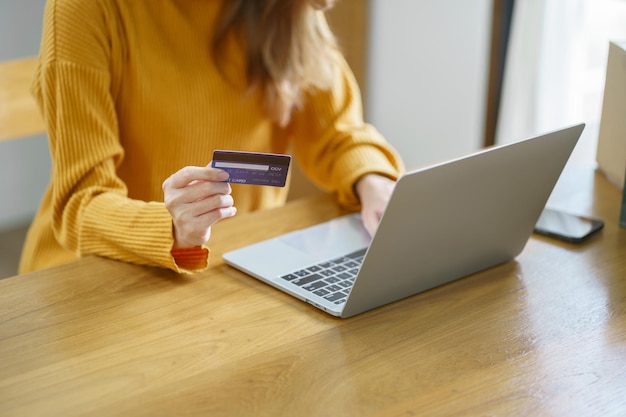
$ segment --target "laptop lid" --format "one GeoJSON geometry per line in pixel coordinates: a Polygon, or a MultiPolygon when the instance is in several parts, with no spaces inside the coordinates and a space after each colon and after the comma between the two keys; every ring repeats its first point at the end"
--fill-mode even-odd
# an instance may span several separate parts
{"type": "Polygon", "coordinates": [[[406,173],[398,181],[371,244],[356,216],[350,216],[261,242],[224,254],[224,259],[227,263],[301,299],[307,297],[278,278],[288,272],[334,256],[338,256],[361,247],[368,246],[363,263],[343,308],[337,311],[307,300],[332,314],[348,317],[447,283],[487,268],[512,260],[522,251],[545,204],[584,128],[584,123],[514,143],[485,149],[470,155],[406,173]]]}

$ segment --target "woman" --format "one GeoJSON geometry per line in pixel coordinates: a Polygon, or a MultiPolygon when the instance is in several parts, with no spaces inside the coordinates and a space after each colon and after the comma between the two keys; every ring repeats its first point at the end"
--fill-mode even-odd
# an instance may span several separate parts
{"type": "Polygon", "coordinates": [[[403,165],[397,154],[373,127],[363,123],[358,88],[325,22],[322,10],[332,5],[329,0],[48,0],[37,72],[32,89],[46,120],[53,165],[50,184],[28,234],[21,260],[20,273],[67,262],[89,254],[190,273],[207,268],[209,257],[208,243],[212,224],[237,213],[282,205],[288,188],[236,185],[225,183],[226,173],[208,166],[214,149],[280,153],[292,152],[306,173],[316,184],[336,194],[340,204],[351,209],[361,208],[366,228],[373,232],[403,165]]]}

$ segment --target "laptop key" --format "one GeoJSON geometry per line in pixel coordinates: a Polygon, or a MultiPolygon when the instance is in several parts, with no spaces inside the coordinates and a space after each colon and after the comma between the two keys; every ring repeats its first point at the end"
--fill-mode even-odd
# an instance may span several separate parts
{"type": "Polygon", "coordinates": [[[328,286],[328,289],[331,291],[341,291],[343,288],[335,284],[328,286]]]}
{"type": "Polygon", "coordinates": [[[297,278],[298,278],[298,276],[292,273],[290,273],[282,276],[280,277],[286,280],[291,281],[297,278]]]}
{"type": "Polygon", "coordinates": [[[311,274],[311,275],[304,277],[299,278],[290,282],[300,286],[303,286],[312,282],[319,280],[323,278],[324,277],[318,274],[311,274]]]}
{"type": "Polygon", "coordinates": [[[305,289],[309,291],[313,291],[328,285],[324,280],[317,280],[319,281],[315,281],[303,287],[305,289]]]}
{"type": "Polygon", "coordinates": [[[347,298],[347,293],[353,284],[365,251],[361,250],[354,253],[327,261],[281,276],[282,278],[302,287],[304,289],[329,300],[336,304],[341,304],[345,302],[347,298]]]}
{"type": "Polygon", "coordinates": [[[345,299],[346,295],[346,294],[342,292],[338,292],[324,297],[325,299],[330,301],[333,302],[343,299],[345,299]]]}

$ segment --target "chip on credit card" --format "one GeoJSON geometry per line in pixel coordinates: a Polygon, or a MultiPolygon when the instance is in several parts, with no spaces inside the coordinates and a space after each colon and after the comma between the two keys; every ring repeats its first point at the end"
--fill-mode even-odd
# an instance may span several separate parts
{"type": "Polygon", "coordinates": [[[215,150],[213,154],[212,167],[221,169],[229,173],[229,177],[227,181],[234,184],[246,184],[285,187],[291,156],[283,154],[261,153],[248,152],[225,150],[215,150]]]}

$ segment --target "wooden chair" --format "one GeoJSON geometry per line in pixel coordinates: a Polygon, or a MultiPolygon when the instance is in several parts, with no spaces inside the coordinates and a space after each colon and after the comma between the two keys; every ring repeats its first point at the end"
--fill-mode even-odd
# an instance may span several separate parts
{"type": "MultiPolygon", "coordinates": [[[[7,142],[45,133],[46,129],[35,100],[29,91],[36,67],[36,57],[31,57],[0,62],[0,152],[6,152],[2,142],[7,142]]],[[[28,226],[20,224],[7,229],[0,230],[0,279],[17,274],[17,265],[25,235],[28,226]]]]}
{"type": "Polygon", "coordinates": [[[0,62],[0,142],[27,137],[37,134],[42,134],[46,131],[44,123],[35,101],[30,92],[30,87],[36,67],[36,57],[29,57],[8,61],[0,62]]]}

